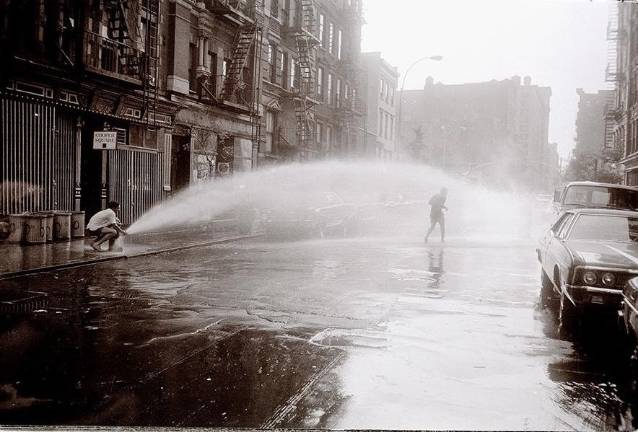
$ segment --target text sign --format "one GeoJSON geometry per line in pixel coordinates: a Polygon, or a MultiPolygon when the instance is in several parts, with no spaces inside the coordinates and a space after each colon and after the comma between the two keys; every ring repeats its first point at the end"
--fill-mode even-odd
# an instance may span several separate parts
{"type": "Polygon", "coordinates": [[[95,131],[93,137],[93,149],[104,150],[112,150],[116,149],[117,136],[117,132],[95,131]]]}

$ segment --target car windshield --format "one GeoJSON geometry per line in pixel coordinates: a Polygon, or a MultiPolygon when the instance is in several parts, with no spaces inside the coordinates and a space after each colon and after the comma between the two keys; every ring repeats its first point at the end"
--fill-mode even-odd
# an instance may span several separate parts
{"type": "Polygon", "coordinates": [[[634,241],[638,241],[638,218],[634,217],[602,215],[581,215],[577,220],[574,225],[569,236],[569,240],[598,240],[627,242],[634,241]]]}
{"type": "Polygon", "coordinates": [[[573,205],[585,207],[597,207],[626,209],[634,210],[638,209],[638,191],[611,187],[599,186],[578,185],[569,187],[566,193],[564,201],[564,205],[573,205]]]}

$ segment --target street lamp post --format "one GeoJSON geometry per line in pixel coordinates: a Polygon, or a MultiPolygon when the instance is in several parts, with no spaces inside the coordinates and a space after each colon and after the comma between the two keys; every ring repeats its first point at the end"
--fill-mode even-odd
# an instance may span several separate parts
{"type": "Polygon", "coordinates": [[[407,69],[403,77],[401,86],[400,91],[398,113],[398,134],[400,146],[400,150],[401,152],[404,146],[402,136],[402,103],[405,84],[406,79],[408,74],[413,67],[422,61],[428,60],[439,61],[443,60],[443,56],[436,55],[434,56],[430,56],[422,57],[413,62],[407,69]]]}

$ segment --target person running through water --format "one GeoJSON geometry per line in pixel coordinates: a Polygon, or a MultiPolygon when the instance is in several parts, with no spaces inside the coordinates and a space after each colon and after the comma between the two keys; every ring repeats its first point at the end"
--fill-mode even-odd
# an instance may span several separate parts
{"type": "Polygon", "coordinates": [[[445,216],[443,210],[447,210],[445,203],[447,196],[447,188],[442,188],[440,192],[432,197],[429,201],[429,205],[431,206],[430,213],[430,227],[425,237],[426,244],[430,235],[433,231],[437,223],[439,223],[441,235],[441,242],[445,242],[445,216]]]}

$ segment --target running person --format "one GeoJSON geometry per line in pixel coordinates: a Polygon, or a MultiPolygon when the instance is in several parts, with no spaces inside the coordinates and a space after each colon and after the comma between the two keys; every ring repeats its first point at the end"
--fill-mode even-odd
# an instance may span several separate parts
{"type": "Polygon", "coordinates": [[[445,242],[445,215],[443,210],[447,210],[445,203],[447,196],[447,188],[442,188],[440,192],[432,197],[429,201],[429,205],[431,206],[430,213],[430,227],[424,239],[427,244],[430,235],[433,231],[437,223],[439,224],[441,233],[441,242],[445,242]]]}

